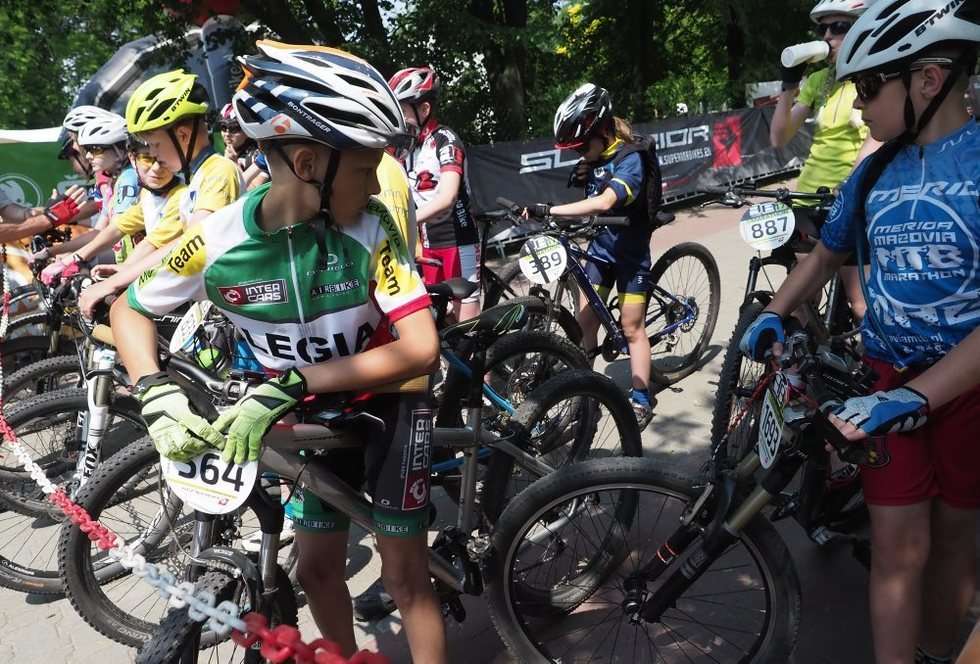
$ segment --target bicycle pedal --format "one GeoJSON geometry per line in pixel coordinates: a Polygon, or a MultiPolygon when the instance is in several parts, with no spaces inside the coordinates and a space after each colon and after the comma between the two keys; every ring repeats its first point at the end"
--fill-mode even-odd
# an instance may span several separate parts
{"type": "Polygon", "coordinates": [[[798,512],[799,506],[799,501],[795,495],[785,494],[780,494],[774,501],[775,508],[769,519],[774,522],[793,516],[798,512]]]}

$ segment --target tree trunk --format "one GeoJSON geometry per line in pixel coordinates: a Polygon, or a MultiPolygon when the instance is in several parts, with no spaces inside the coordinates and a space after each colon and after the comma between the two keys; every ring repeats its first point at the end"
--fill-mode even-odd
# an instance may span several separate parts
{"type": "Polygon", "coordinates": [[[303,0],[304,6],[316,25],[325,42],[330,46],[342,46],[345,41],[337,22],[336,8],[332,0],[303,0]]]}
{"type": "Polygon", "coordinates": [[[285,0],[242,0],[242,5],[247,11],[255,16],[261,22],[278,34],[283,41],[296,44],[310,43],[314,37],[313,33],[297,21],[291,12],[285,0]]]}
{"type": "Polygon", "coordinates": [[[472,0],[470,12],[480,20],[493,24],[497,37],[484,51],[484,63],[493,97],[493,105],[496,129],[496,140],[511,140],[527,137],[525,73],[527,64],[527,51],[522,39],[522,32],[527,28],[528,0],[504,0],[502,4],[503,15],[494,13],[494,6],[491,0],[472,0]]]}
{"type": "Polygon", "coordinates": [[[745,103],[744,92],[741,85],[742,65],[745,47],[745,37],[738,19],[738,15],[734,5],[728,5],[729,14],[729,20],[727,24],[726,37],[727,64],[729,88],[729,98],[732,108],[741,108],[745,103]]]}

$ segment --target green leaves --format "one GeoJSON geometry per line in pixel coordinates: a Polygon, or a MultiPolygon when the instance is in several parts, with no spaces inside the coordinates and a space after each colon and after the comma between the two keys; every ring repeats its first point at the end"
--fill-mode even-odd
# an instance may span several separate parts
{"type": "MultiPolygon", "coordinates": [[[[676,103],[684,102],[695,112],[741,105],[745,83],[774,79],[778,74],[778,55],[784,46],[808,39],[810,0],[533,0],[242,0],[240,21],[260,24],[259,36],[342,47],[366,58],[388,76],[401,67],[431,63],[442,76],[444,92],[438,110],[440,118],[473,144],[550,134],[554,109],[573,88],[588,80],[610,89],[617,114],[639,122],[673,114],[676,103]]],[[[0,78],[0,128],[34,128],[59,124],[76,91],[123,43],[150,33],[172,38],[185,32],[187,16],[197,14],[204,1],[185,3],[178,0],[116,2],[112,0],[86,0],[80,4],[53,0],[11,0],[0,4],[0,34],[6,35],[4,76],[0,78]]],[[[167,62],[176,62],[174,49],[159,53],[167,62]]]]}

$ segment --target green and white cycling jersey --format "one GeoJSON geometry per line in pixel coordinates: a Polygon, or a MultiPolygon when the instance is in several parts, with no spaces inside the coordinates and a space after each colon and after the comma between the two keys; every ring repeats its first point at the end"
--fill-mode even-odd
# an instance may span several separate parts
{"type": "Polygon", "coordinates": [[[312,225],[303,222],[267,234],[256,223],[256,211],[270,185],[263,185],[228,207],[218,210],[203,223],[185,232],[158,266],[144,273],[127,291],[130,307],[149,316],[160,316],[191,300],[211,300],[243,333],[259,362],[267,369],[280,370],[320,363],[336,357],[351,355],[392,341],[390,325],[406,315],[428,307],[429,299],[404,238],[386,205],[372,198],[357,224],[326,228],[326,254],[318,246],[312,225]]]}

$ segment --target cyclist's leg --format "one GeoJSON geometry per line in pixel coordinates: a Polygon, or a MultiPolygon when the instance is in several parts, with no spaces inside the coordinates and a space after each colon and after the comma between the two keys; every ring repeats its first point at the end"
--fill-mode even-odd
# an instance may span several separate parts
{"type": "Polygon", "coordinates": [[[346,556],[350,523],[348,518],[333,511],[312,494],[299,489],[288,506],[295,526],[295,545],[298,551],[297,562],[297,579],[306,593],[311,613],[318,628],[325,637],[337,642],[345,657],[349,657],[356,651],[351,600],[346,583],[346,556]]]}
{"type": "Polygon", "coordinates": [[[960,509],[949,505],[941,498],[933,501],[930,555],[925,571],[923,583],[923,618],[922,635],[919,642],[925,652],[938,657],[949,656],[957,641],[960,626],[972,603],[975,591],[976,529],[977,510],[973,509],[960,509]]]}
{"type": "Polygon", "coordinates": [[[382,578],[385,589],[399,609],[404,624],[413,662],[428,664],[442,664],[447,661],[444,626],[440,604],[433,590],[428,568],[427,531],[429,516],[432,411],[429,394],[414,393],[374,397],[367,409],[386,423],[384,433],[372,428],[374,436],[366,439],[365,460],[369,489],[374,501],[374,517],[378,548],[382,559],[382,578]]]}
{"type": "MultiPolygon", "coordinates": [[[[962,559],[948,550],[946,538],[966,538],[969,532],[970,545],[954,542],[950,545],[972,550],[975,522],[965,514],[934,506],[939,500],[967,514],[980,507],[980,471],[972,425],[980,415],[980,390],[974,390],[930,414],[930,422],[916,431],[885,436],[881,446],[884,461],[876,467],[861,467],[863,489],[871,514],[872,538],[872,560],[870,594],[875,646],[878,664],[911,663],[915,647],[921,643],[931,655],[946,656],[953,645],[952,636],[964,614],[960,606],[961,594],[972,593],[972,553],[964,553],[962,559]],[[927,611],[940,602],[950,605],[925,618],[923,611],[924,594],[936,595],[925,599],[927,611]],[[927,568],[952,567],[942,578],[927,575],[927,568]],[[922,642],[922,621],[930,628],[928,645],[922,642]],[[963,591],[964,574],[969,581],[969,590],[963,591]],[[949,534],[958,527],[960,533],[949,534]]],[[[915,376],[914,372],[899,373],[885,362],[868,361],[879,377],[872,390],[895,389],[915,376]]]]}
{"type": "MultiPolygon", "coordinates": [[[[459,274],[454,276],[458,276],[475,283],[480,283],[480,266],[481,262],[480,245],[476,244],[458,246],[458,260],[459,274]]],[[[480,301],[481,289],[479,289],[470,296],[453,304],[459,312],[459,321],[466,320],[477,316],[481,310],[480,301]]]]}
{"type": "Polygon", "coordinates": [[[876,664],[911,664],[919,637],[922,613],[922,586],[923,574],[929,554],[930,500],[908,505],[869,505],[871,520],[872,561],[869,583],[870,609],[876,664]]]}
{"type": "Polygon", "coordinates": [[[636,260],[623,260],[618,264],[617,286],[620,302],[622,330],[629,344],[630,360],[632,375],[632,388],[642,390],[648,390],[650,378],[651,348],[646,331],[646,313],[647,295],[650,288],[650,275],[651,261],[648,249],[646,255],[636,260]]]}
{"type": "Polygon", "coordinates": [[[940,657],[950,655],[957,641],[959,629],[973,600],[976,575],[976,517],[980,502],[980,455],[976,448],[975,424],[980,418],[980,390],[976,388],[930,413],[930,420],[925,429],[939,488],[939,496],[934,505],[932,515],[931,555],[926,570],[924,584],[924,616],[923,633],[920,644],[927,653],[940,657]]]}
{"type": "Polygon", "coordinates": [[[621,303],[621,324],[629,346],[633,388],[648,389],[650,378],[651,348],[645,329],[646,295],[637,293],[625,293],[620,295],[621,303]]]}
{"type": "MultiPolygon", "coordinates": [[[[598,332],[600,325],[599,318],[593,310],[584,289],[580,293],[577,320],[582,331],[582,345],[587,354],[596,348],[598,341],[598,332]]],[[[589,280],[602,300],[607,302],[614,280],[614,275],[609,266],[590,260],[585,260],[584,268],[589,280]]]]}

